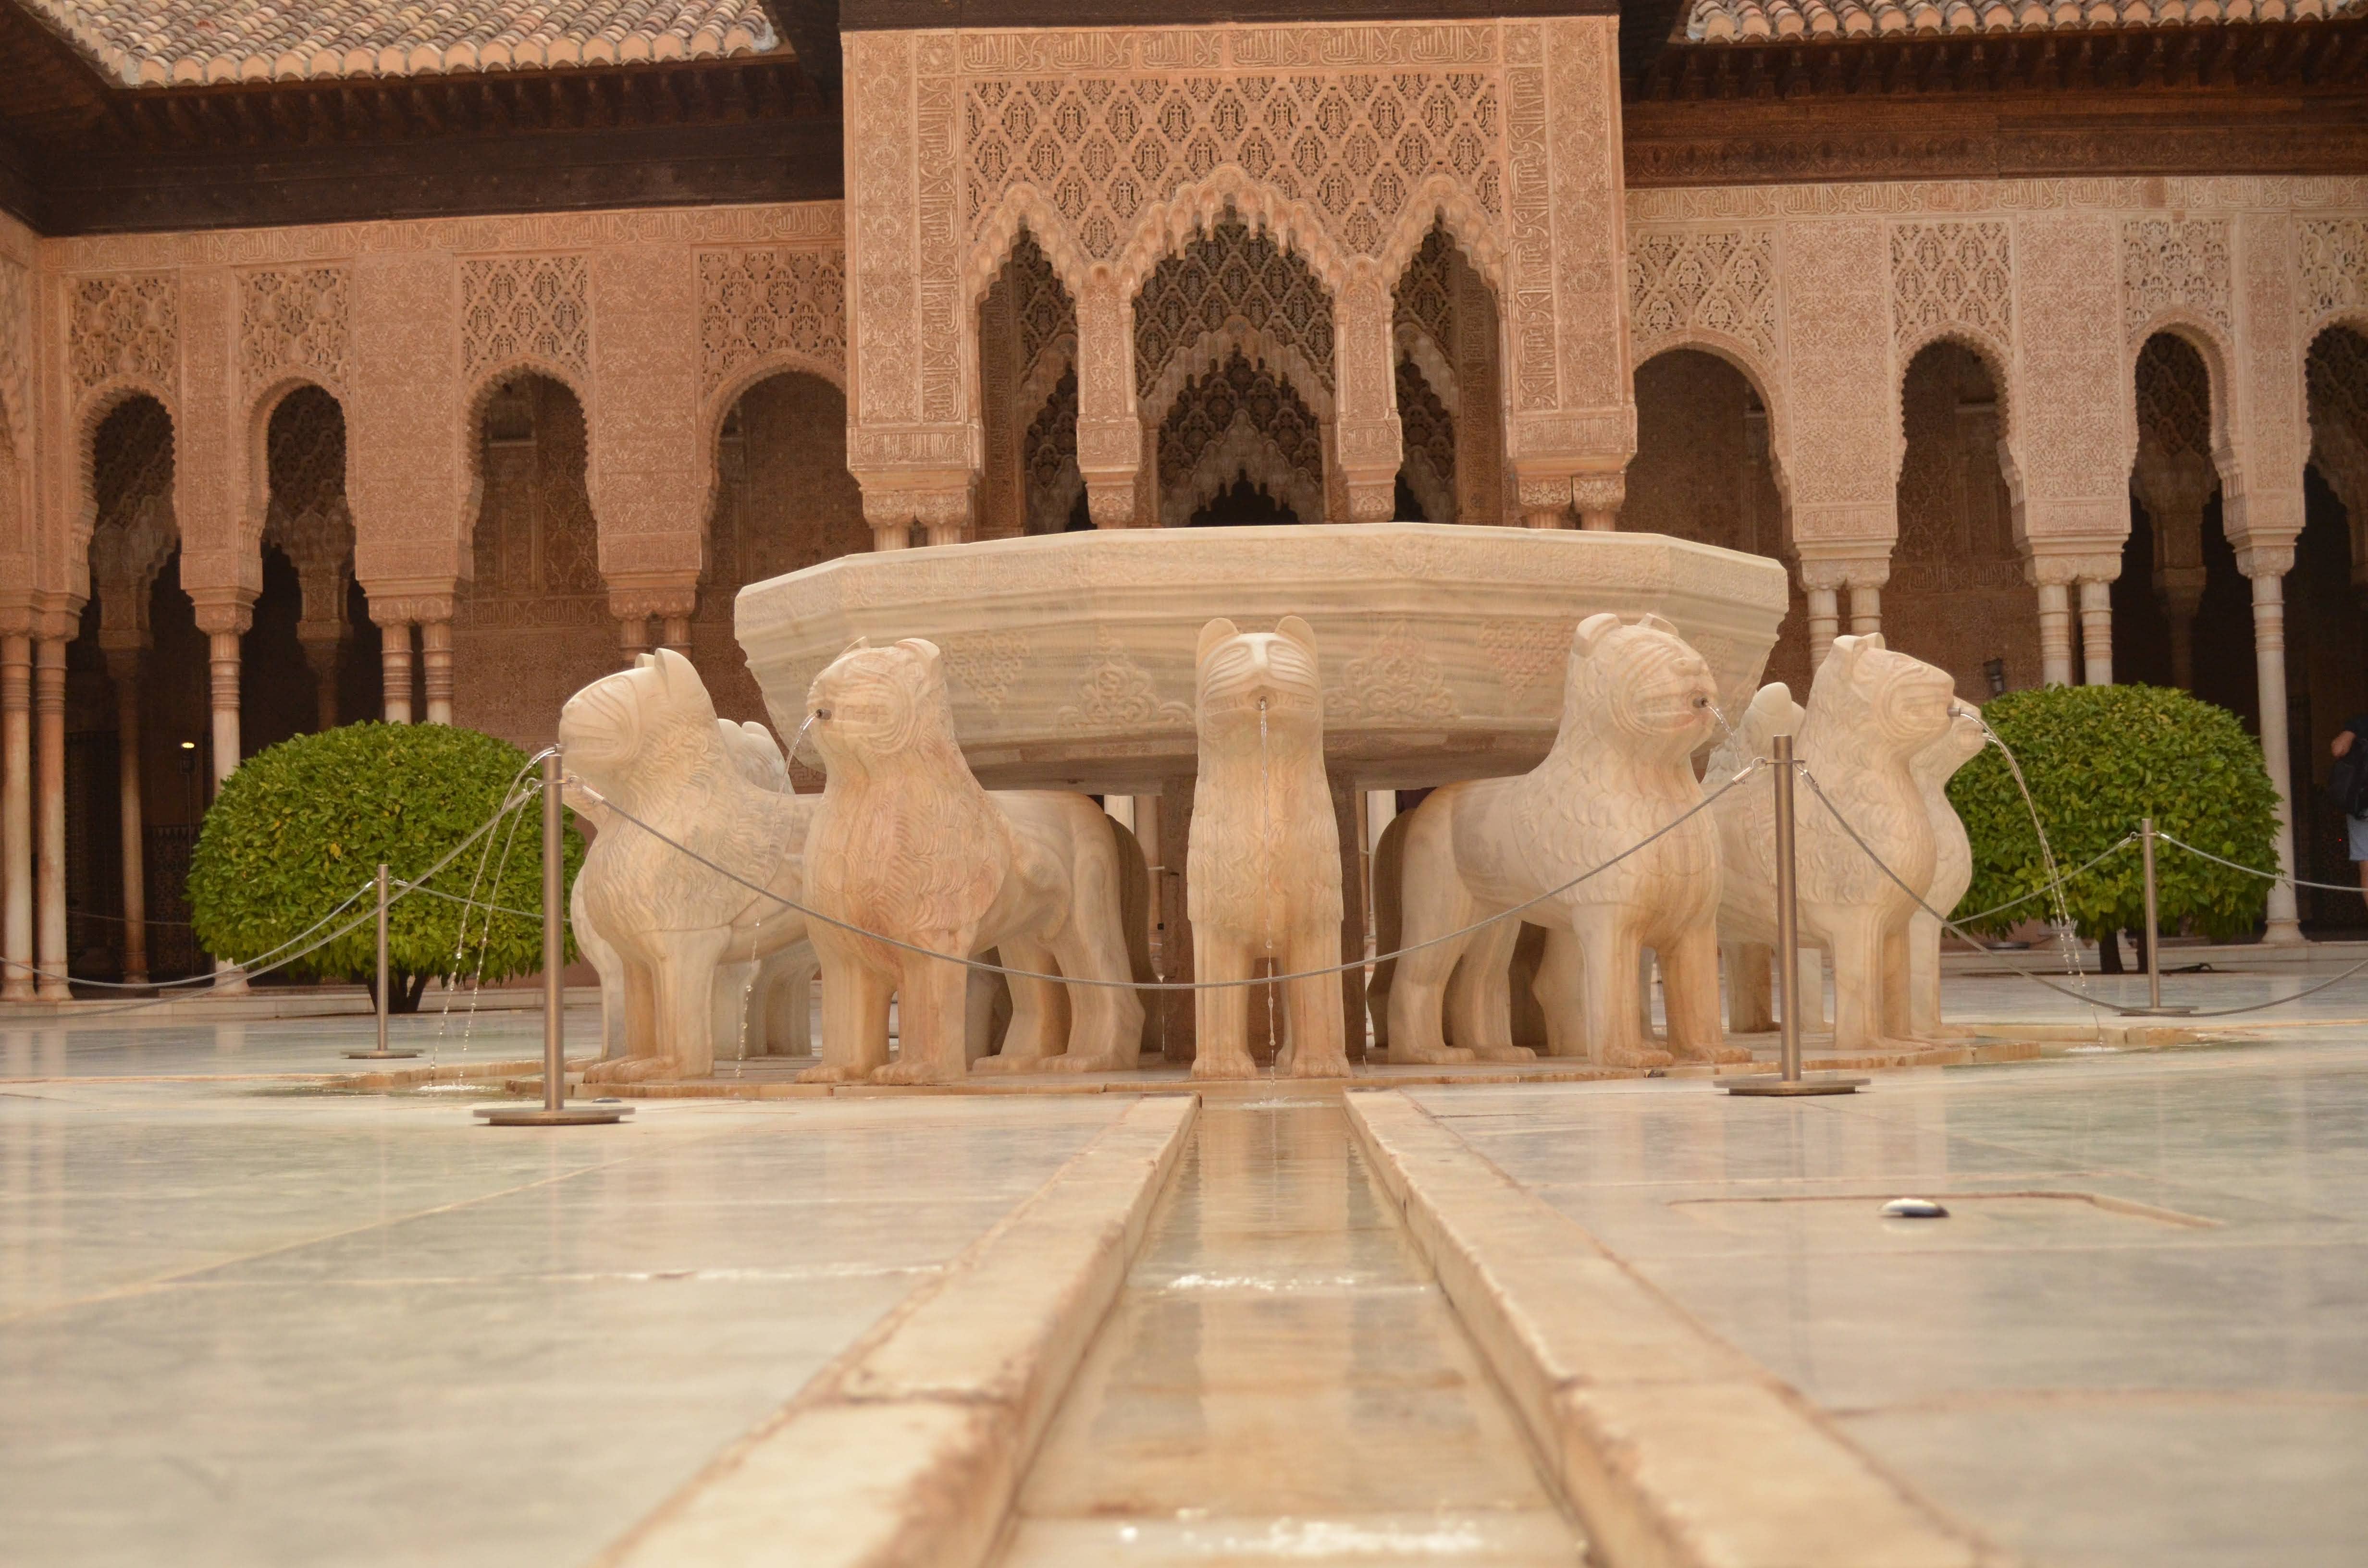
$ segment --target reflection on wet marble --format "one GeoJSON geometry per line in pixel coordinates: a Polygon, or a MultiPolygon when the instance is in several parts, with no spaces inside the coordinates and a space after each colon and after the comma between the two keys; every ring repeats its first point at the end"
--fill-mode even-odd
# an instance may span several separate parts
{"type": "Polygon", "coordinates": [[[0,1088],[0,1559],[30,1563],[487,1565],[584,1561],[640,1518],[1027,1196],[1131,1102],[1121,1096],[651,1103],[621,1128],[509,1132],[473,1124],[466,1097],[288,1096],[238,1085],[76,1081],[0,1088]]]}
{"type": "MultiPolygon", "coordinates": [[[[375,1046],[375,1020],[367,1015],[267,1019],[231,1016],[219,1021],[192,1021],[128,1008],[53,1015],[50,1021],[26,1021],[30,1008],[0,1009],[0,1083],[95,1078],[222,1078],[344,1074],[361,1068],[343,1052],[375,1046]]],[[[542,1049],[542,1015],[536,1009],[500,1007],[471,1012],[463,996],[447,1013],[432,998],[418,1014],[390,1018],[390,1046],[423,1053],[394,1064],[404,1068],[540,1059],[542,1049]]],[[[598,1008],[572,1006],[565,1010],[571,1051],[582,1052],[598,1040],[598,1008]]]]}
{"type": "Polygon", "coordinates": [[[2351,1564],[2368,1535],[2368,1030],[2316,1028],[2279,1043],[1883,1075],[1859,1096],[1741,1101],[1680,1082],[1407,1091],[1486,1158],[1578,1221],[1680,1307],[1795,1384],[1912,1484],[2038,1564],[2351,1564]],[[1941,1198],[1955,1212],[1943,1221],[1884,1220],[1881,1200],[1907,1194],[1941,1198]]]}
{"type": "Polygon", "coordinates": [[[1235,1107],[1210,1102],[1117,1305],[1088,1354],[1024,1484],[1007,1568],[1116,1563],[1255,1563],[1318,1561],[1576,1565],[1576,1536],[1546,1494],[1512,1419],[1434,1282],[1371,1181],[1337,1103],[1235,1107]]]}

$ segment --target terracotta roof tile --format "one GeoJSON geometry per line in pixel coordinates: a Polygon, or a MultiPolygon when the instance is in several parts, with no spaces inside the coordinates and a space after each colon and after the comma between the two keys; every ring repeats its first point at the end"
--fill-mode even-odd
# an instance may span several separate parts
{"type": "Polygon", "coordinates": [[[2210,25],[2219,23],[2300,21],[2368,13],[2368,0],[1695,0],[1683,35],[1691,41],[1713,43],[1881,36],[1930,36],[2210,25]]]}
{"type": "Polygon", "coordinates": [[[759,0],[21,0],[26,7],[66,37],[111,76],[133,85],[350,76],[402,76],[755,54],[783,48],[759,0]]]}

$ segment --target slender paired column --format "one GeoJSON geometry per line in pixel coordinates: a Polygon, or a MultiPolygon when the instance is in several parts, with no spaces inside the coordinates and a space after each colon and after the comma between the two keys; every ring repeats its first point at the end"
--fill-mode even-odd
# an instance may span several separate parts
{"type": "Polygon", "coordinates": [[[2174,686],[2192,692],[2194,687],[2193,652],[2195,622],[2204,585],[2203,569],[2157,572],[2157,587],[2164,605],[2170,640],[2174,686]]]}
{"type": "MultiPolygon", "coordinates": [[[[2266,768],[2280,801],[2280,821],[2275,840],[2281,867],[2291,876],[2294,866],[2293,800],[2289,744],[2283,577],[2294,563],[2293,544],[2251,546],[2237,551],[2238,568],[2251,582],[2260,736],[2266,768]]],[[[2290,883],[2272,884],[2268,898],[2266,943],[2301,943],[2296,898],[2290,883]]]]}
{"type": "Polygon", "coordinates": [[[2071,603],[2067,585],[2060,582],[2041,582],[2036,587],[2043,685],[2066,686],[2073,685],[2071,603]]]}
{"type": "MultiPolygon", "coordinates": [[[[242,668],[241,640],[252,622],[252,597],[240,590],[201,591],[193,593],[198,627],[208,636],[214,795],[242,760],[240,695],[242,668]]],[[[245,975],[233,961],[216,957],[216,990],[240,994],[247,989],[245,975]]]]}
{"type": "Polygon", "coordinates": [[[427,723],[450,725],[453,722],[453,651],[451,620],[448,618],[423,621],[420,626],[422,674],[427,723]]]}
{"type": "Polygon", "coordinates": [[[413,624],[408,620],[382,618],[373,605],[372,618],[381,629],[382,715],[387,723],[409,724],[414,720],[413,692],[413,624]]]}
{"type": "Polygon", "coordinates": [[[1853,635],[1875,635],[1881,632],[1881,585],[1852,582],[1849,590],[1850,631],[1853,635]]]}
{"type": "Polygon", "coordinates": [[[2094,686],[2113,685],[2111,581],[2088,576],[2078,581],[2084,684],[2094,686]]]}
{"type": "Polygon", "coordinates": [[[1582,530],[1611,531],[1617,529],[1619,513],[1624,504],[1624,473],[1580,475],[1572,482],[1573,499],[1582,530]]]}
{"type": "Polygon", "coordinates": [[[2106,549],[2105,540],[2091,535],[2027,543],[2023,572],[2035,591],[2044,686],[2072,686],[2079,675],[2074,661],[2074,593],[2077,586],[2084,612],[2096,603],[2095,630],[2089,633],[2091,649],[2101,651],[2094,666],[2110,682],[2111,658],[2110,583],[2119,574],[2121,557],[2118,540],[2106,549]]]}
{"type": "Polygon", "coordinates": [[[33,699],[36,730],[38,845],[37,870],[39,1000],[70,1001],[68,936],[65,897],[65,715],[66,638],[52,623],[37,642],[33,699]]]}
{"type": "Polygon", "coordinates": [[[611,613],[620,620],[622,652],[628,665],[652,648],[651,622],[658,624],[659,639],[656,644],[688,655],[689,651],[689,627],[697,604],[696,573],[675,573],[611,579],[609,594],[611,613]]]}
{"type": "Polygon", "coordinates": [[[1802,555],[1798,567],[1806,602],[1810,659],[1813,671],[1822,664],[1842,625],[1841,592],[1849,593],[1849,630],[1852,635],[1872,635],[1881,632],[1881,589],[1887,581],[1889,570],[1887,546],[1876,540],[1857,545],[1858,550],[1884,551],[1852,555],[1802,555]]]}
{"type": "Polygon", "coordinates": [[[143,805],[142,783],[142,739],[140,675],[142,651],[137,644],[107,648],[106,656],[116,703],[124,932],[124,983],[142,984],[149,979],[145,910],[143,805]]]}
{"type": "Polygon", "coordinates": [[[32,1000],[35,994],[34,972],[31,705],[34,642],[28,632],[11,631],[0,634],[0,878],[5,878],[5,913],[0,915],[0,949],[5,949],[6,973],[0,980],[0,1000],[32,1000]]]}

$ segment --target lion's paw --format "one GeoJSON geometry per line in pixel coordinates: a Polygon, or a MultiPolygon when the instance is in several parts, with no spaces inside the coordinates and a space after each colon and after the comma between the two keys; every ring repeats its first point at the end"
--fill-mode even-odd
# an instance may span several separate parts
{"type": "Polygon", "coordinates": [[[1474,1052],[1467,1049],[1443,1046],[1429,1047],[1394,1044],[1388,1051],[1387,1060],[1391,1065],[1445,1065],[1468,1063],[1474,1060],[1474,1052]]]}
{"type": "Polygon", "coordinates": [[[1196,1056],[1190,1074],[1193,1079],[1220,1080],[1249,1079],[1258,1075],[1256,1062],[1245,1052],[1235,1056],[1215,1056],[1204,1053],[1196,1056]]]}
{"type": "Polygon", "coordinates": [[[1674,1045],[1671,1053],[1676,1060],[1688,1062],[1730,1064],[1748,1062],[1754,1060],[1753,1052],[1747,1049],[1724,1045],[1713,1048],[1691,1047],[1674,1045]]]}
{"type": "Polygon", "coordinates": [[[874,1084],[908,1085],[944,1083],[953,1080],[940,1073],[933,1062],[916,1059],[910,1061],[900,1060],[875,1068],[870,1075],[870,1081],[874,1084]]]}
{"type": "Polygon", "coordinates": [[[1538,1053],[1531,1048],[1508,1045],[1476,1048],[1473,1053],[1475,1060],[1486,1062],[1523,1062],[1535,1061],[1538,1053]]]}
{"type": "Polygon", "coordinates": [[[1082,1053],[1071,1052],[1040,1059],[1041,1069],[1044,1071],[1078,1074],[1092,1073],[1118,1073],[1133,1071],[1141,1064],[1139,1052],[1117,1053],[1082,1053]]]}
{"type": "Polygon", "coordinates": [[[826,1084],[864,1082],[869,1074],[863,1068],[825,1063],[803,1070],[796,1075],[795,1081],[801,1083],[826,1084]]]}
{"type": "Polygon", "coordinates": [[[1336,1051],[1323,1053],[1299,1053],[1288,1068],[1288,1075],[1296,1078],[1345,1078],[1352,1075],[1352,1069],[1345,1051],[1336,1051]]]}
{"type": "Polygon", "coordinates": [[[605,1061],[596,1063],[584,1074],[583,1082],[587,1085],[609,1084],[627,1084],[678,1075],[678,1062],[672,1056],[628,1057],[605,1061]]]}
{"type": "Polygon", "coordinates": [[[1013,1074],[1050,1071],[1060,1063],[1061,1059],[1042,1056],[1014,1056],[1007,1052],[981,1057],[971,1062],[971,1071],[975,1074],[1013,1074]]]}

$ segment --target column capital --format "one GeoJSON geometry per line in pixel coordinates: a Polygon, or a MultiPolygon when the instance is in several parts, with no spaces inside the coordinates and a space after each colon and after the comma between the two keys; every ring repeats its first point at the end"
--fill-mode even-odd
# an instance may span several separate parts
{"type": "Polygon", "coordinates": [[[1891,564],[1888,553],[1866,554],[1866,544],[1831,541],[1823,544],[1795,545],[1798,578],[1804,589],[1827,591],[1880,589],[1888,584],[1891,564]]]}
{"type": "Polygon", "coordinates": [[[698,595],[698,574],[694,572],[614,574],[608,578],[608,598],[612,615],[620,620],[638,621],[652,618],[688,617],[695,613],[698,595]]]}
{"type": "Polygon", "coordinates": [[[41,595],[31,589],[0,590],[0,638],[30,638],[40,634],[41,614],[41,595]]]}
{"type": "Polygon", "coordinates": [[[251,627],[255,594],[243,587],[213,587],[188,590],[193,604],[198,628],[211,636],[243,636],[251,627]]]}
{"type": "Polygon", "coordinates": [[[2111,550],[2092,547],[2084,550],[2077,547],[2062,550],[2027,550],[2023,562],[2025,580],[2034,586],[2066,586],[2078,582],[2110,582],[2119,578],[2122,554],[2117,547],[2111,550]]]}
{"type": "Polygon", "coordinates": [[[439,576],[435,577],[361,579],[371,620],[381,628],[447,621],[453,618],[459,584],[457,578],[439,576]]]}
{"type": "Polygon", "coordinates": [[[950,530],[967,531],[972,507],[972,476],[968,471],[911,471],[858,473],[866,520],[875,534],[875,549],[903,548],[910,527],[918,524],[935,537],[950,530]]]}
{"type": "Polygon", "coordinates": [[[2238,571],[2248,579],[2281,578],[2293,569],[2295,557],[2295,542],[2291,539],[2281,540],[2269,540],[2239,546],[2235,552],[2238,571]]]}

